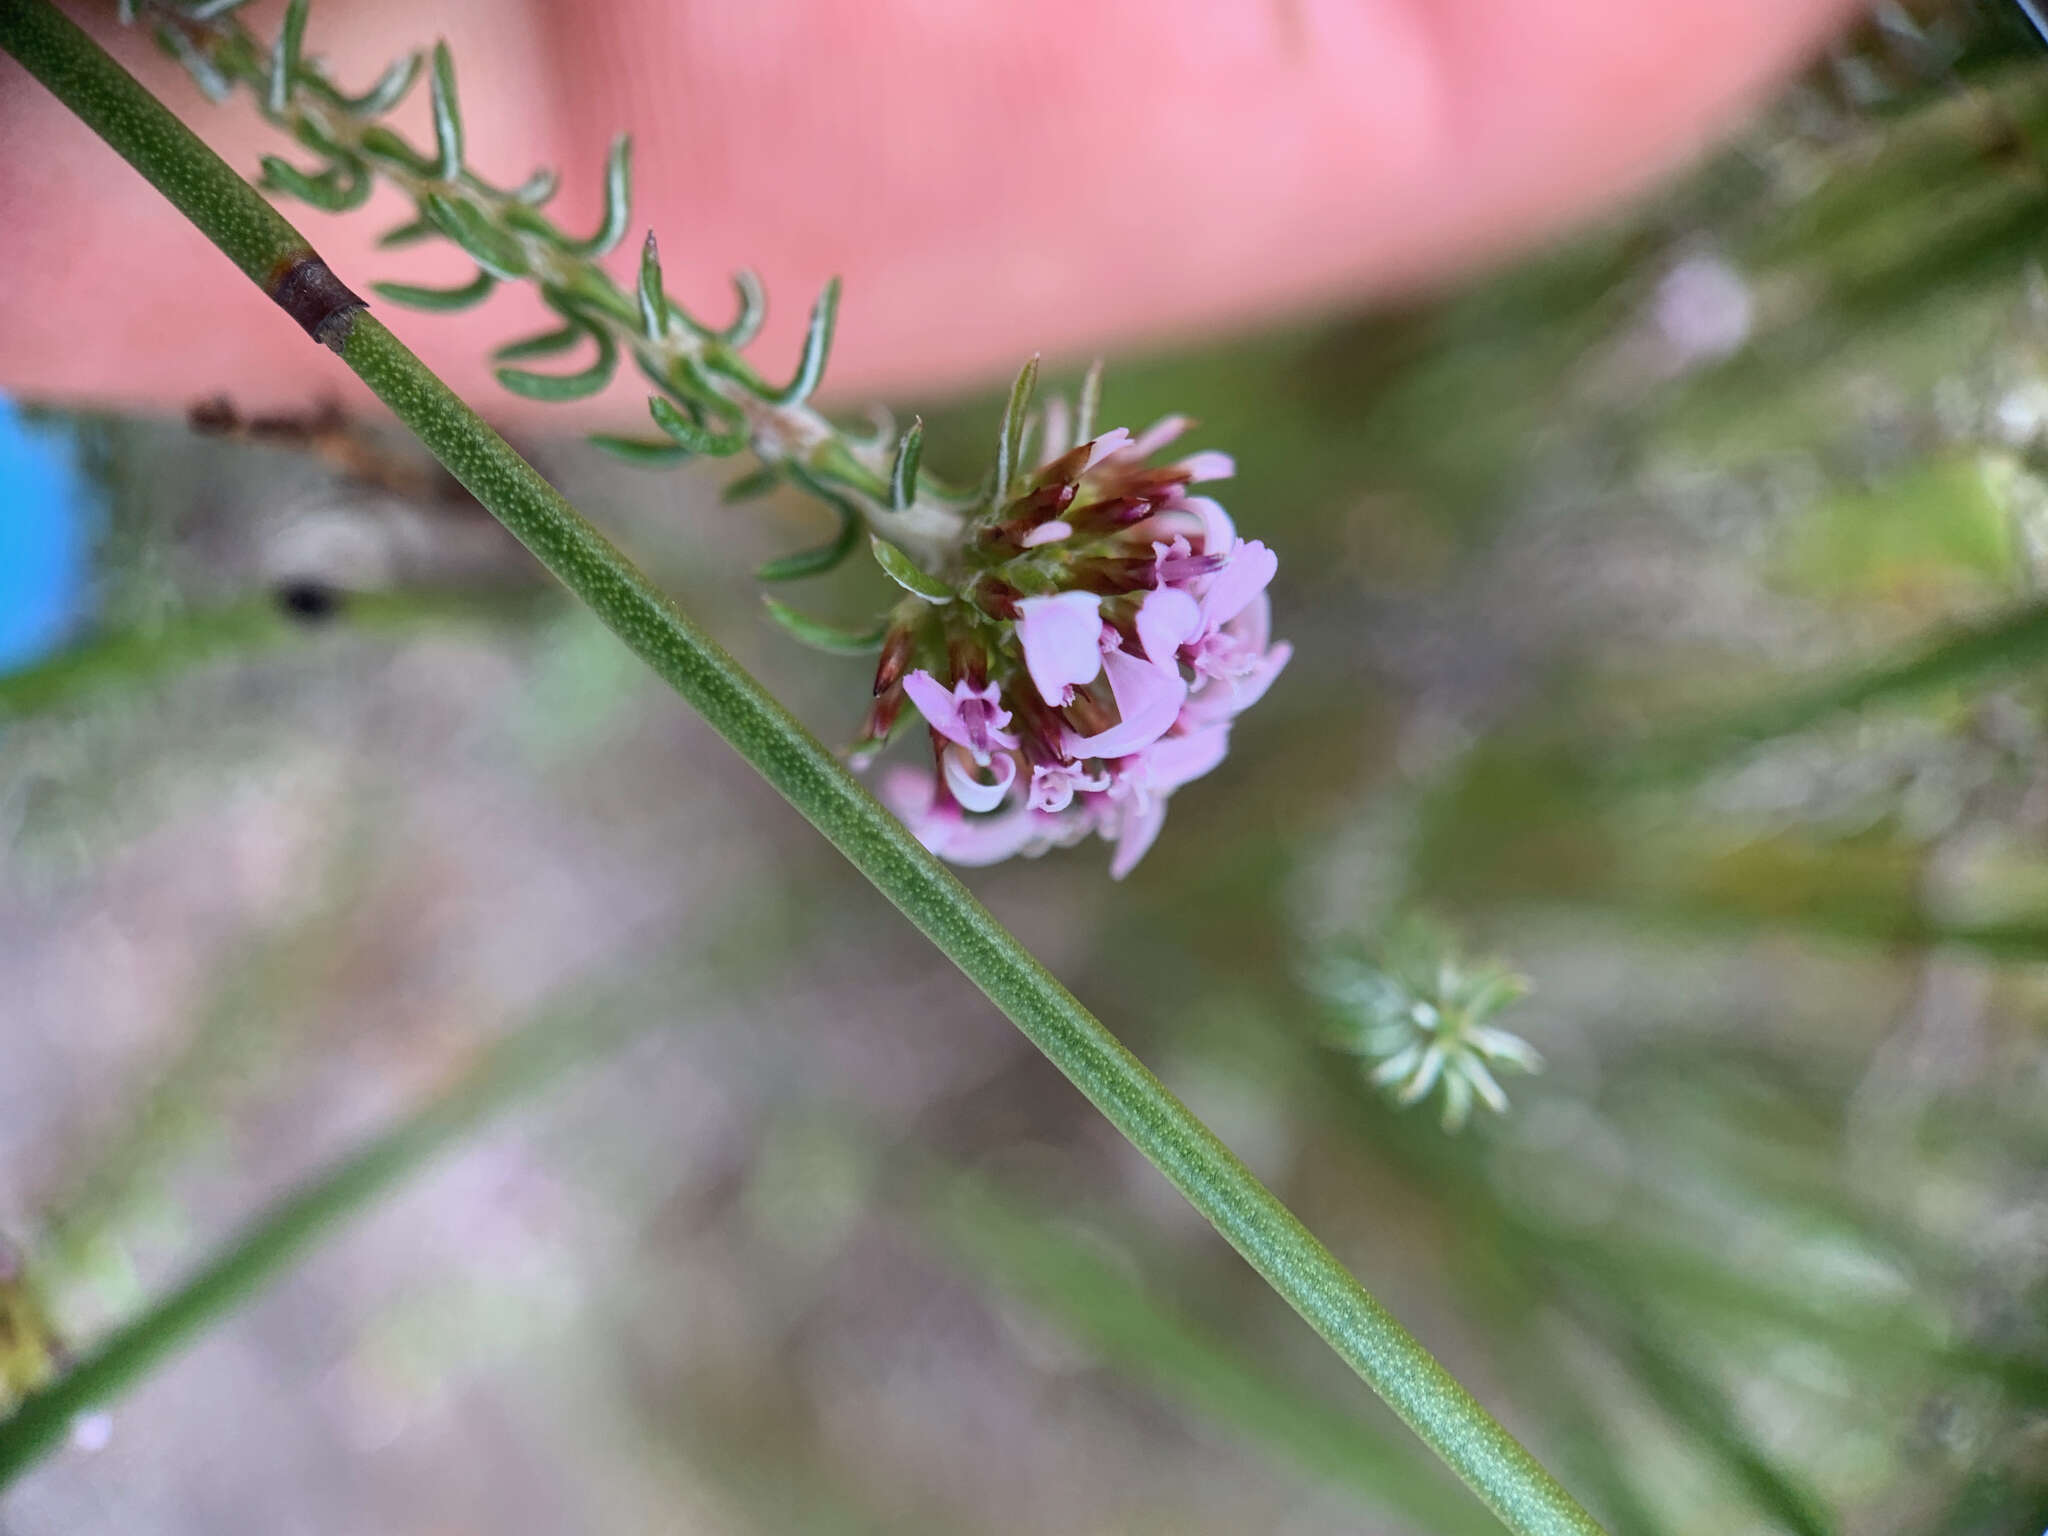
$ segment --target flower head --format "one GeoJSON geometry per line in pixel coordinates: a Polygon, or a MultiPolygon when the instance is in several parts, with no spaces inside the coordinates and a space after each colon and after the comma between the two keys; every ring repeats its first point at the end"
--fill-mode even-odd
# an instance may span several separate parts
{"type": "Polygon", "coordinates": [[[921,718],[932,740],[931,771],[894,770],[883,780],[882,796],[930,849],[957,863],[983,864],[1099,836],[1116,845],[1110,873],[1121,879],[1158,837],[1171,793],[1213,770],[1226,754],[1233,717],[1258,699],[1290,658],[1287,645],[1271,643],[1268,596],[1278,560],[1262,542],[1241,540],[1220,503],[1189,488],[1234,473],[1229,456],[1208,450],[1162,466],[1150,461],[1189,425],[1173,416],[1136,435],[1119,427],[1093,436],[1056,401],[1043,412],[1040,452],[1026,462],[1019,390],[1005,424],[1001,463],[1014,467],[965,523],[959,547],[930,569],[890,570],[909,592],[887,633],[865,745],[877,748],[903,720],[921,718]]]}

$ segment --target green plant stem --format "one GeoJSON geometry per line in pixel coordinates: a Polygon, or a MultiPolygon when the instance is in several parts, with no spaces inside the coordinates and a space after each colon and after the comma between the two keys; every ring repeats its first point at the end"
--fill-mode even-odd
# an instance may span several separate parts
{"type": "Polygon", "coordinates": [[[459,1083],[352,1155],[285,1197],[251,1223],[175,1290],[107,1338],[49,1386],[29,1396],[12,1416],[0,1421],[0,1488],[63,1442],[75,1415],[109,1402],[258,1290],[345,1219],[391,1190],[440,1151],[576,1060],[624,1037],[620,1029],[567,1027],[562,1019],[550,1016],[498,1045],[459,1083]]]}
{"type": "MultiPolygon", "coordinates": [[[[350,367],[514,535],[688,701],[972,980],[1511,1528],[1528,1536],[1598,1532],[1599,1526],[1511,1435],[1388,1313],[1271,1192],[896,821],[834,757],[413,355],[373,314],[356,315],[337,348],[350,367]]],[[[262,199],[46,0],[0,0],[0,43],[253,274],[266,270],[266,252],[284,221],[240,207],[262,199]]]]}

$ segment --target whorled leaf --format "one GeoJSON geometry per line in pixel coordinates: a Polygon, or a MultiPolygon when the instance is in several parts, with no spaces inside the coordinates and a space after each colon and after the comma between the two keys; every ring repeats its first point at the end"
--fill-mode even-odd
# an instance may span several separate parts
{"type": "Polygon", "coordinates": [[[758,468],[740,476],[725,485],[720,491],[720,500],[727,505],[734,505],[758,498],[771,492],[782,483],[784,478],[774,464],[764,464],[758,468]]]}
{"type": "Polygon", "coordinates": [[[1040,357],[1035,353],[1020,371],[1014,382],[1000,423],[994,477],[994,500],[998,506],[1007,499],[1011,483],[1019,469],[1025,428],[1040,368],[1040,357]]]}
{"type": "Polygon", "coordinates": [[[718,337],[729,347],[742,348],[750,344],[757,336],[766,314],[765,292],[757,275],[748,269],[740,269],[731,276],[736,298],[735,318],[718,337]]]}
{"type": "Polygon", "coordinates": [[[338,104],[352,115],[364,117],[380,117],[394,109],[409,92],[421,74],[425,60],[419,50],[412,50],[391,63],[369,90],[355,97],[336,93],[338,104]]]}
{"type": "Polygon", "coordinates": [[[832,340],[841,288],[840,280],[835,276],[826,285],[814,307],[807,328],[797,370],[790,383],[771,397],[774,403],[784,406],[801,404],[809,399],[822,379],[832,340]]]}
{"type": "Polygon", "coordinates": [[[592,258],[608,255],[624,237],[631,218],[631,141],[628,135],[620,135],[613,140],[608,152],[604,188],[603,210],[597,231],[587,240],[569,242],[566,248],[576,255],[592,258]]]}
{"type": "Polygon", "coordinates": [[[182,29],[165,23],[157,28],[155,34],[160,47],[183,67],[209,101],[218,104],[226,101],[233,92],[233,84],[203,51],[193,45],[182,29]]]}
{"type": "Polygon", "coordinates": [[[530,273],[531,265],[525,250],[516,237],[497,227],[467,202],[430,192],[424,200],[424,211],[429,218],[487,272],[502,281],[516,281],[530,273]]]}
{"type": "Polygon", "coordinates": [[[903,550],[894,544],[871,534],[871,545],[876,561],[890,578],[907,591],[928,602],[939,604],[951,602],[956,594],[944,581],[918,567],[903,550]]]}
{"type": "Polygon", "coordinates": [[[372,283],[373,292],[394,303],[417,309],[439,312],[459,311],[473,307],[489,297],[498,282],[489,272],[480,271],[470,283],[454,288],[440,288],[391,282],[372,283]]]}
{"type": "Polygon", "coordinates": [[[526,398],[548,402],[572,401],[596,394],[608,384],[616,370],[618,355],[617,348],[609,333],[596,326],[584,326],[581,330],[595,345],[595,356],[588,368],[566,375],[543,374],[516,368],[499,368],[496,377],[503,387],[526,398]]]}
{"type": "Polygon", "coordinates": [[[641,316],[642,332],[649,341],[659,341],[667,334],[670,311],[664,288],[657,240],[654,231],[650,229],[643,244],[637,287],[637,297],[641,316]]]}
{"type": "Polygon", "coordinates": [[[439,233],[438,229],[431,221],[421,218],[417,218],[387,230],[380,234],[376,243],[381,248],[399,248],[432,238],[439,233]]]}
{"type": "Polygon", "coordinates": [[[345,159],[359,160],[354,151],[310,118],[302,117],[291,125],[293,138],[331,163],[345,159]]]}
{"type": "Polygon", "coordinates": [[[495,350],[493,356],[495,361],[508,362],[557,355],[573,348],[586,332],[580,327],[571,323],[556,330],[541,333],[504,344],[495,350]]]}
{"type": "Polygon", "coordinates": [[[362,130],[357,139],[357,146],[366,157],[390,167],[402,175],[413,178],[435,179],[438,169],[437,161],[423,156],[401,136],[382,124],[372,124],[362,130]]]}
{"type": "Polygon", "coordinates": [[[607,434],[593,434],[587,440],[594,446],[616,458],[642,468],[654,469],[674,467],[696,456],[691,450],[672,440],[639,439],[607,434]]]}
{"type": "Polygon", "coordinates": [[[805,645],[830,654],[855,656],[872,654],[880,649],[888,629],[887,619],[865,629],[853,630],[821,621],[806,615],[768,594],[762,594],[763,609],[783,630],[805,645]]]}
{"type": "Polygon", "coordinates": [[[262,183],[267,189],[279,191],[324,211],[337,213],[351,211],[366,202],[375,187],[361,161],[344,161],[314,176],[303,173],[276,155],[266,155],[261,158],[262,183]]]}
{"type": "Polygon", "coordinates": [[[892,463],[890,489],[891,505],[898,511],[906,510],[916,499],[919,467],[922,452],[924,431],[920,417],[901,438],[892,463]]]}
{"type": "Polygon", "coordinates": [[[1103,364],[1099,359],[1092,363],[1086,372],[1076,397],[1073,442],[1077,444],[1091,441],[1095,434],[1095,426],[1099,413],[1103,364]]]}
{"type": "Polygon", "coordinates": [[[542,167],[537,169],[520,185],[510,190],[508,195],[523,206],[537,208],[550,201],[558,190],[559,182],[557,175],[551,168],[542,167]]]}
{"type": "Polygon", "coordinates": [[[433,49],[431,83],[431,108],[437,155],[434,170],[439,181],[454,184],[460,176],[465,156],[462,124],[457,95],[452,55],[445,41],[437,41],[433,49]]]}
{"type": "Polygon", "coordinates": [[[798,580],[828,572],[842,563],[857,547],[864,524],[857,507],[846,497],[811,475],[801,466],[792,463],[786,466],[789,477],[829,505],[839,520],[835,536],[824,544],[764,563],[756,571],[757,579],[767,582],[798,580]]]}
{"type": "Polygon", "coordinates": [[[744,432],[714,433],[661,395],[649,398],[649,411],[655,422],[679,445],[691,453],[722,457],[739,452],[747,445],[744,432]]]}
{"type": "Polygon", "coordinates": [[[283,116],[289,104],[301,61],[309,0],[288,0],[271,55],[266,105],[274,118],[283,116]]]}

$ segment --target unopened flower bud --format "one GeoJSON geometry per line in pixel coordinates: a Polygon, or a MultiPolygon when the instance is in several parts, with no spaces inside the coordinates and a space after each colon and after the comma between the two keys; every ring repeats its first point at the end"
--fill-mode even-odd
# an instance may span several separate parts
{"type": "Polygon", "coordinates": [[[978,579],[968,594],[969,600],[984,613],[999,620],[1014,621],[1019,615],[1023,594],[1014,585],[999,577],[986,575],[978,579]]]}
{"type": "Polygon", "coordinates": [[[1002,519],[984,528],[979,536],[984,545],[992,547],[1004,546],[1016,549],[1031,548],[1033,532],[1058,517],[1076,499],[1073,485],[1057,484],[1035,490],[1013,502],[1002,519]]]}
{"type": "Polygon", "coordinates": [[[909,628],[900,624],[891,626],[885,636],[876,671],[872,692],[878,696],[895,687],[906,670],[914,649],[913,637],[909,628]]]}
{"type": "Polygon", "coordinates": [[[960,683],[979,691],[987,685],[989,660],[986,650],[977,637],[956,632],[948,636],[948,658],[954,678],[960,683]]]}
{"type": "Polygon", "coordinates": [[[1152,501],[1144,498],[1116,496],[1078,506],[1066,513],[1064,519],[1081,535],[1100,535],[1135,525],[1154,515],[1157,509],[1152,501]]]}
{"type": "Polygon", "coordinates": [[[901,713],[906,697],[905,691],[899,682],[891,685],[877,695],[870,707],[861,734],[862,741],[877,743],[885,742],[892,732],[901,713]]]}

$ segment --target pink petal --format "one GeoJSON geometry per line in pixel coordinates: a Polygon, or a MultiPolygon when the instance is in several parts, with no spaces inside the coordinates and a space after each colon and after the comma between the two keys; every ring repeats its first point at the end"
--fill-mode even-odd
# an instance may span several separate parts
{"type": "Polygon", "coordinates": [[[1234,710],[1240,712],[1254,704],[1263,696],[1291,658],[1292,650],[1291,644],[1282,642],[1270,648],[1261,662],[1252,672],[1234,682],[1234,710]]]}
{"type": "Polygon", "coordinates": [[[1098,792],[1107,788],[1110,780],[1106,772],[1088,774],[1076,765],[1064,762],[1056,764],[1039,764],[1034,766],[1027,799],[1033,809],[1045,812],[1063,811],[1072,801],[1077,792],[1098,792]]]}
{"type": "Polygon", "coordinates": [[[993,757],[988,765],[995,778],[994,784],[984,782],[976,775],[972,757],[962,748],[950,747],[942,754],[942,766],[947,785],[962,808],[972,812],[989,812],[1001,804],[1015,780],[1017,771],[1015,759],[1006,754],[993,757]]]}
{"type": "Polygon", "coordinates": [[[956,865],[978,867],[995,864],[1017,855],[1035,855],[1050,847],[1078,841],[1092,826],[1092,817],[1079,814],[1053,816],[1035,812],[1020,804],[1000,814],[967,817],[954,804],[937,800],[933,775],[898,764],[884,774],[879,789],[880,797],[928,850],[956,865]]]}
{"type": "Polygon", "coordinates": [[[1149,592],[1141,603],[1136,619],[1138,637],[1147,657],[1162,668],[1177,669],[1177,653],[1180,646],[1193,639],[1202,629],[1202,606],[1188,593],[1174,588],[1162,587],[1149,592]]]}
{"type": "Polygon", "coordinates": [[[906,694],[930,726],[948,740],[964,746],[971,746],[960,715],[959,702],[954,692],[938,682],[928,670],[918,669],[907,674],[902,681],[906,694]]]}
{"type": "Polygon", "coordinates": [[[1130,432],[1124,428],[1114,428],[1094,439],[1083,470],[1084,474],[1098,465],[1107,457],[1124,449],[1130,442],[1130,432]]]}
{"type": "Polygon", "coordinates": [[[1269,593],[1262,591],[1227,624],[1229,635],[1248,650],[1264,653],[1270,644],[1271,606],[1269,593]]]}
{"type": "Polygon", "coordinates": [[[999,815],[964,820],[940,853],[951,863],[965,867],[986,867],[1019,855],[1034,856],[1052,846],[1075,841],[1085,830],[1085,825],[1070,818],[1045,815],[1021,805],[999,815]]]}
{"type": "Polygon", "coordinates": [[[1026,599],[1019,604],[1018,634],[1030,676],[1048,706],[1060,707],[1068,701],[1070,686],[1091,683],[1101,671],[1099,599],[1089,592],[1066,592],[1054,596],[1026,599]]]}
{"type": "Polygon", "coordinates": [[[1064,741],[1070,756],[1078,758],[1118,758],[1140,751],[1170,729],[1188,695],[1187,685],[1177,673],[1169,674],[1120,650],[1104,655],[1103,662],[1120,715],[1120,722],[1093,736],[1083,737],[1069,730],[1064,741]]]}
{"type": "Polygon", "coordinates": [[[1252,602],[1271,582],[1277,571],[1277,556],[1259,540],[1238,543],[1228,562],[1214,577],[1202,598],[1203,614],[1209,629],[1221,628],[1252,602]]]}
{"type": "Polygon", "coordinates": [[[1044,812],[1055,813],[1065,809],[1073,800],[1074,788],[1071,777],[1062,766],[1041,764],[1034,766],[1026,800],[1032,809],[1044,812]]]}
{"type": "Polygon", "coordinates": [[[1151,547],[1153,558],[1153,585],[1170,585],[1206,579],[1224,562],[1195,555],[1187,537],[1176,533],[1166,541],[1152,540],[1151,547]]]}
{"type": "Polygon", "coordinates": [[[1182,723],[1200,726],[1229,720],[1259,701],[1292,656],[1291,644],[1283,642],[1269,649],[1248,671],[1237,676],[1213,681],[1193,692],[1182,714],[1182,723]]]}
{"type": "Polygon", "coordinates": [[[1132,526],[1123,536],[1133,544],[1151,544],[1156,549],[1177,539],[1184,544],[1190,539],[1205,532],[1205,525],[1200,516],[1186,506],[1157,513],[1132,526]]]}
{"type": "Polygon", "coordinates": [[[1164,737],[1147,750],[1144,759],[1145,788],[1158,795],[1165,795],[1208,774],[1223,761],[1228,752],[1229,732],[1228,724],[1213,724],[1188,733],[1164,737]]]}
{"type": "Polygon", "coordinates": [[[1133,870],[1156,839],[1163,825],[1166,812],[1166,800],[1158,796],[1141,805],[1132,805],[1124,814],[1116,841],[1116,852],[1111,863],[1110,874],[1113,879],[1121,880],[1133,870]]]}
{"type": "Polygon", "coordinates": [[[937,805],[933,776],[904,765],[894,765],[885,772],[879,787],[879,797],[926,849],[941,855],[962,819],[957,809],[949,805],[942,808],[937,805]]]}
{"type": "Polygon", "coordinates": [[[1072,525],[1062,520],[1051,520],[1030,531],[1021,541],[1024,548],[1034,548],[1046,544],[1062,541],[1070,537],[1073,532],[1072,525]]]}
{"type": "Polygon", "coordinates": [[[978,765],[987,765],[992,748],[1016,749],[1020,743],[1016,735],[1003,729],[1012,717],[1010,711],[1001,708],[999,686],[991,681],[978,690],[963,680],[953,690],[955,706],[967,748],[978,765]]]}
{"type": "Polygon", "coordinates": [[[984,818],[963,828],[942,851],[942,856],[955,865],[976,868],[997,864],[1025,852],[1040,834],[1029,809],[1020,807],[1004,816],[984,818]]]}
{"type": "Polygon", "coordinates": [[[1181,435],[1192,423],[1190,418],[1179,415],[1170,415],[1153,424],[1129,444],[1129,450],[1135,459],[1141,460],[1149,457],[1181,435]]]}
{"type": "Polygon", "coordinates": [[[1224,553],[1233,548],[1236,542],[1234,523],[1220,503],[1207,496],[1188,496],[1181,504],[1183,509],[1195,512],[1202,520],[1204,531],[1204,552],[1211,554],[1224,553]]]}
{"type": "Polygon", "coordinates": [[[1072,424],[1066,399],[1053,394],[1047,398],[1043,411],[1043,429],[1039,463],[1043,465],[1065,453],[1071,445],[1068,441],[1072,424]]]}
{"type": "Polygon", "coordinates": [[[1235,461],[1229,454],[1212,450],[1192,454],[1180,461],[1178,467],[1188,472],[1193,483],[1233,478],[1235,471],[1235,461]]]}

